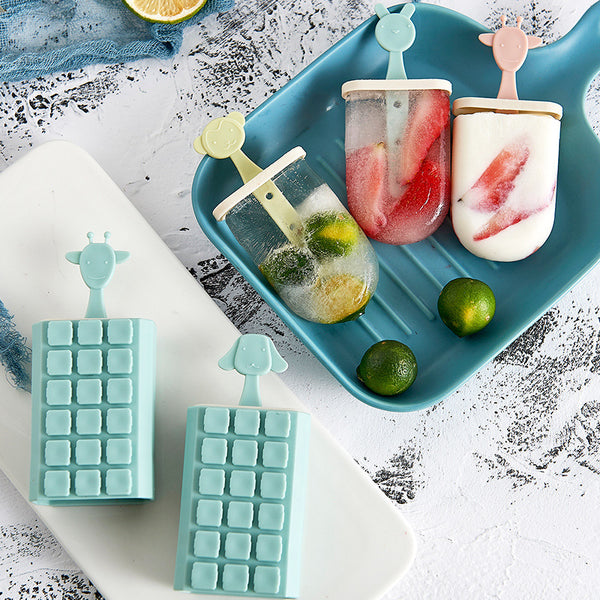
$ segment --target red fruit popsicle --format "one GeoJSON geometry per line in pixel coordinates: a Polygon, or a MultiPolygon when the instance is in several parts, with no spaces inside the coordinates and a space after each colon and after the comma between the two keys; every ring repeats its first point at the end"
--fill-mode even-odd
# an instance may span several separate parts
{"type": "Polygon", "coordinates": [[[448,141],[449,133],[449,100],[446,90],[410,90],[411,106],[404,129],[399,136],[399,146],[392,151],[382,142],[369,145],[348,153],[346,163],[346,179],[349,210],[368,236],[378,241],[397,245],[417,242],[432,234],[440,226],[448,211],[450,202],[448,141]],[[391,177],[396,177],[400,185],[390,189],[391,177]]]}
{"type": "Polygon", "coordinates": [[[412,2],[406,2],[398,12],[391,12],[381,4],[374,5],[379,20],[375,27],[375,36],[378,43],[390,56],[385,80],[357,80],[344,83],[341,94],[346,101],[346,168],[348,204],[351,213],[370,238],[390,244],[407,244],[423,240],[438,228],[448,211],[450,203],[449,176],[449,132],[451,82],[441,79],[408,79],[402,54],[410,48],[416,38],[416,28],[410,17],[418,10],[412,2]],[[369,170],[374,162],[378,169],[369,170]]]}

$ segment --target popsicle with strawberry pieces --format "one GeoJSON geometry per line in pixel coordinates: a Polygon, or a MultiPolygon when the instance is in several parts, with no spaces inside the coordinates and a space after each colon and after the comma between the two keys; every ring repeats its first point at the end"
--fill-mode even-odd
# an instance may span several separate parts
{"type": "Polygon", "coordinates": [[[562,108],[556,103],[518,100],[515,75],[525,59],[528,49],[542,44],[540,39],[526,34],[520,29],[522,18],[517,19],[517,27],[506,27],[506,17],[501,17],[502,28],[494,34],[481,34],[479,38],[484,44],[493,47],[495,61],[503,72],[498,99],[478,98],[460,98],[454,102],[454,131],[452,177],[452,223],[459,240],[472,253],[483,258],[499,261],[513,261],[525,258],[541,247],[551,233],[554,220],[559,137],[562,108]]]}
{"type": "Polygon", "coordinates": [[[440,90],[411,90],[406,92],[410,99],[410,108],[404,130],[400,132],[397,140],[398,148],[391,153],[385,142],[380,141],[347,153],[346,166],[347,195],[349,210],[368,236],[378,241],[391,244],[407,244],[419,241],[430,235],[440,226],[448,212],[450,201],[449,108],[448,92],[440,90]],[[390,185],[391,177],[396,186],[390,185]],[[395,195],[392,190],[398,190],[395,195]]]}
{"type": "Polygon", "coordinates": [[[419,7],[409,3],[403,5],[399,13],[391,13],[380,3],[375,8],[379,20],[374,31],[380,46],[390,53],[386,80],[358,80],[347,82],[342,86],[342,95],[346,100],[346,179],[349,210],[368,236],[378,241],[393,244],[408,244],[422,240],[435,231],[447,215],[450,204],[450,129],[449,127],[451,82],[439,79],[406,79],[402,53],[415,41],[416,31],[410,17],[419,7]]]}

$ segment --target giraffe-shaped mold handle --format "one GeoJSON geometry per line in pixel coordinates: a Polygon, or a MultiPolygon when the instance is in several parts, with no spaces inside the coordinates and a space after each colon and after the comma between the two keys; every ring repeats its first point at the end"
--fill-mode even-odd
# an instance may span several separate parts
{"type": "Polygon", "coordinates": [[[67,252],[66,258],[69,262],[79,265],[83,280],[90,290],[89,300],[85,318],[106,318],[107,314],[104,305],[103,290],[112,278],[116,265],[125,261],[130,255],[129,251],[115,251],[109,243],[110,232],[104,232],[104,242],[93,242],[93,232],[87,234],[89,242],[82,251],[67,252]]]}
{"type": "Polygon", "coordinates": [[[492,47],[495,62],[502,72],[501,82],[497,98],[518,100],[516,84],[516,73],[524,63],[529,49],[539,47],[543,41],[538,37],[525,34],[521,29],[523,17],[517,17],[517,27],[506,26],[506,15],[500,17],[502,27],[494,33],[484,33],[479,35],[479,40],[484,44],[492,47]]]}
{"type": "MultiPolygon", "coordinates": [[[[194,148],[198,153],[208,155],[216,159],[223,159],[230,158],[233,162],[245,184],[260,173],[262,169],[258,166],[243,153],[241,148],[245,140],[245,118],[240,112],[233,112],[225,117],[220,117],[210,121],[201,134],[194,142],[194,148]]],[[[292,244],[302,245],[301,236],[302,224],[299,216],[293,207],[273,182],[269,180],[255,190],[253,194],[286,237],[292,244]]]]}
{"type": "Polygon", "coordinates": [[[244,334],[239,337],[224,357],[219,360],[218,365],[225,370],[235,370],[246,377],[239,405],[244,406],[261,406],[261,401],[259,389],[259,377],[271,371],[278,373],[285,371],[288,365],[284,359],[280,356],[271,339],[267,335],[253,334],[244,334]]]}
{"type": "Polygon", "coordinates": [[[386,79],[407,79],[402,53],[413,45],[416,35],[416,30],[410,18],[416,9],[412,3],[406,3],[399,13],[390,13],[383,4],[375,4],[375,10],[379,20],[375,29],[376,40],[382,48],[390,52],[386,79]]]}

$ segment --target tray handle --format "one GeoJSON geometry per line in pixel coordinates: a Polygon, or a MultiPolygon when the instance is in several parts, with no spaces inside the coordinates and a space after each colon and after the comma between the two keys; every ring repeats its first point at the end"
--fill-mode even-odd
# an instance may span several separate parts
{"type": "Polygon", "coordinates": [[[563,37],[546,48],[553,58],[556,65],[556,71],[553,76],[559,80],[564,89],[569,89],[571,94],[579,94],[583,99],[592,80],[600,70],[600,2],[595,2],[583,15],[573,28],[563,37]]]}

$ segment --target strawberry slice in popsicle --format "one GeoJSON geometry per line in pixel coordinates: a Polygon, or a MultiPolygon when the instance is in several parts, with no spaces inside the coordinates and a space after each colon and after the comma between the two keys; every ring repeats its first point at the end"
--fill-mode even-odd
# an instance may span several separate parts
{"type": "Polygon", "coordinates": [[[494,215],[473,237],[474,241],[480,241],[486,239],[495,235],[507,228],[518,223],[527,218],[536,212],[518,211],[511,208],[504,208],[495,213],[494,215]]]}
{"type": "Polygon", "coordinates": [[[379,241],[392,244],[409,244],[419,241],[432,234],[441,224],[448,212],[449,204],[443,200],[449,196],[449,188],[450,182],[445,170],[437,161],[426,159],[409,186],[405,188],[403,195],[396,201],[393,210],[388,214],[387,227],[380,230],[375,238],[379,241]]]}
{"type": "Polygon", "coordinates": [[[527,145],[521,142],[514,142],[504,147],[489,165],[471,189],[467,192],[463,198],[470,208],[483,212],[493,212],[498,210],[506,201],[515,186],[515,179],[521,172],[529,157],[529,149],[527,145]]]}
{"type": "Polygon", "coordinates": [[[547,197],[545,201],[531,208],[518,210],[507,206],[500,208],[491,218],[473,237],[474,241],[480,241],[489,238],[514,225],[546,209],[551,204],[554,197],[556,181],[551,192],[547,197]]]}
{"type": "Polygon", "coordinates": [[[348,155],[346,162],[346,179],[348,207],[356,221],[368,236],[377,239],[377,232],[386,226],[387,222],[385,211],[386,200],[388,195],[387,186],[387,155],[385,145],[381,142],[358,149],[348,155]]]}
{"type": "Polygon", "coordinates": [[[449,123],[450,116],[449,109],[449,95],[439,90],[424,90],[416,99],[415,106],[411,108],[406,129],[400,141],[400,148],[398,164],[390,165],[390,169],[398,169],[397,181],[401,186],[411,182],[418,172],[431,147],[440,136],[449,123]]]}

